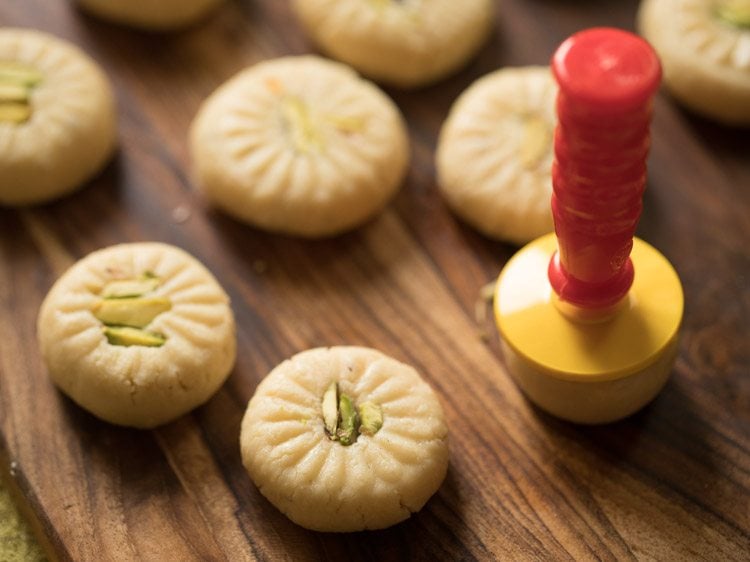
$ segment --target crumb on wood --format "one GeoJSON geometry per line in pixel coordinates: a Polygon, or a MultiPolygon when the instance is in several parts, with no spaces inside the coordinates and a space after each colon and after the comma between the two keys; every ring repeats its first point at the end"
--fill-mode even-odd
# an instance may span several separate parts
{"type": "Polygon", "coordinates": [[[480,290],[480,298],[486,302],[490,302],[494,299],[494,295],[497,282],[493,281],[483,286],[480,290]]]}
{"type": "Polygon", "coordinates": [[[475,302],[474,313],[476,322],[479,327],[478,334],[479,338],[483,341],[489,341],[489,333],[486,328],[487,317],[487,308],[494,298],[495,286],[495,282],[494,281],[485,285],[480,289],[478,298],[475,302]]]}
{"type": "Polygon", "coordinates": [[[176,224],[181,224],[185,222],[190,218],[191,214],[190,208],[185,205],[179,205],[173,209],[171,214],[172,222],[176,224]]]}

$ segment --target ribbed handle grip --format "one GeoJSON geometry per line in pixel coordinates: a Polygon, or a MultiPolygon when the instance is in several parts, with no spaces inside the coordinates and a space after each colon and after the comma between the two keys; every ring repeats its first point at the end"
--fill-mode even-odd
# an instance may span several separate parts
{"type": "Polygon", "coordinates": [[[552,69],[560,88],[557,101],[558,125],[555,133],[554,150],[552,210],[559,247],[550,264],[549,275],[551,285],[561,300],[587,309],[610,308],[626,295],[632,283],[634,272],[629,258],[636,227],[641,213],[650,138],[649,131],[653,96],[657,90],[661,76],[660,64],[652,48],[642,39],[628,32],[607,28],[595,28],[573,35],[561,45],[553,57],[552,69]]]}

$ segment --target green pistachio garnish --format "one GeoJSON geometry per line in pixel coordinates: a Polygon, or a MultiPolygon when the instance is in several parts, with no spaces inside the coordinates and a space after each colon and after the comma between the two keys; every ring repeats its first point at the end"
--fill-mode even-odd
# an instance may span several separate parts
{"type": "Polygon", "coordinates": [[[144,275],[141,279],[129,280],[119,280],[113,281],[107,284],[102,291],[101,296],[106,299],[110,299],[139,297],[154,290],[159,286],[160,282],[158,278],[144,275]]]}
{"type": "Polygon", "coordinates": [[[364,402],[359,407],[360,427],[359,432],[370,437],[379,431],[383,424],[383,419],[382,408],[378,405],[372,402],[364,402]]]}
{"type": "Polygon", "coordinates": [[[117,279],[106,284],[101,293],[102,299],[93,306],[92,312],[97,319],[105,325],[104,332],[110,344],[123,345],[162,346],[167,339],[164,335],[144,330],[159,315],[170,310],[173,304],[165,297],[146,296],[160,286],[160,279],[150,272],[145,272],[141,277],[134,279],[117,279]]]}
{"type": "Polygon", "coordinates": [[[282,110],[283,120],[294,145],[297,151],[302,152],[310,152],[322,146],[322,140],[316,130],[311,113],[307,105],[298,97],[289,95],[284,97],[282,101],[282,110]]]}
{"type": "Polygon", "coordinates": [[[393,4],[400,5],[398,4],[403,4],[403,0],[369,0],[370,4],[375,8],[379,10],[383,10],[387,8],[393,4]]]}
{"type": "Polygon", "coordinates": [[[322,404],[322,409],[325,428],[329,436],[335,436],[338,425],[338,393],[337,384],[335,381],[330,384],[323,397],[322,404]]]}
{"type": "Polygon", "coordinates": [[[33,87],[39,84],[43,78],[42,74],[33,68],[19,63],[8,61],[0,61],[0,83],[10,83],[17,84],[29,87],[33,87]]]}
{"type": "Polygon", "coordinates": [[[95,317],[106,325],[127,326],[138,328],[144,328],[153,321],[156,316],[171,309],[171,303],[168,299],[161,297],[140,297],[138,298],[105,299],[95,305],[93,311],[95,317]]]}
{"type": "Polygon", "coordinates": [[[15,103],[24,104],[28,102],[29,94],[28,89],[23,85],[11,83],[4,83],[0,82],[0,102],[4,104],[7,103],[15,103]]]}
{"type": "Polygon", "coordinates": [[[750,0],[724,0],[719,2],[716,12],[719,17],[729,23],[739,27],[750,27],[750,0]]]}
{"type": "Polygon", "coordinates": [[[332,441],[337,441],[345,447],[355,443],[360,433],[369,436],[374,435],[383,425],[382,407],[372,402],[365,402],[356,407],[353,400],[347,394],[339,393],[337,381],[330,383],[323,395],[321,405],[324,425],[326,433],[332,441]]]}
{"type": "Polygon", "coordinates": [[[530,115],[524,118],[523,135],[519,151],[519,158],[521,162],[526,169],[532,169],[536,167],[547,153],[551,151],[552,134],[548,125],[544,119],[538,116],[530,115]]]}
{"type": "Polygon", "coordinates": [[[339,426],[337,430],[336,435],[340,443],[345,446],[349,446],[355,442],[358,435],[359,417],[352,401],[350,397],[345,394],[341,394],[339,401],[339,426]]]}
{"type": "Polygon", "coordinates": [[[14,62],[0,61],[0,122],[6,122],[17,124],[27,121],[31,116],[32,112],[30,100],[31,90],[41,82],[43,76],[33,68],[14,62]]]}
{"type": "Polygon", "coordinates": [[[113,345],[126,346],[135,346],[158,347],[162,346],[166,341],[166,337],[161,334],[140,329],[120,326],[116,327],[105,326],[104,333],[109,343],[113,345]]]}
{"type": "Polygon", "coordinates": [[[0,100],[0,122],[8,122],[16,124],[22,123],[28,120],[31,115],[31,109],[27,104],[9,103],[4,103],[0,100]]]}
{"type": "Polygon", "coordinates": [[[360,133],[364,130],[366,123],[363,118],[355,116],[345,116],[330,114],[324,116],[324,120],[329,123],[341,133],[348,134],[360,133]]]}

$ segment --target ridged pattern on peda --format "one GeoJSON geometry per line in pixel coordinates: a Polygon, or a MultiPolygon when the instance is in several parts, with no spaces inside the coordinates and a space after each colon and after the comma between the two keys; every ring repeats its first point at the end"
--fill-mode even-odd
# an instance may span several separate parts
{"type": "Polygon", "coordinates": [[[441,406],[434,392],[414,369],[375,350],[358,347],[332,347],[305,351],[280,364],[260,384],[249,404],[242,423],[240,442],[243,462],[252,479],[266,498],[298,525],[314,530],[338,532],[385,528],[405,519],[420,509],[439,487],[445,476],[448,464],[447,428],[441,406]],[[383,426],[372,436],[362,435],[349,447],[328,438],[321,412],[322,396],[332,381],[338,381],[340,390],[359,404],[369,400],[382,406],[383,426]]]}
{"type": "Polygon", "coordinates": [[[640,32],[653,46],[659,55],[663,66],[665,84],[675,98],[697,112],[726,123],[745,125],[750,124],[750,27],[734,25],[718,16],[721,3],[711,0],[644,0],[638,13],[638,27],[640,32]]]}
{"type": "Polygon", "coordinates": [[[439,136],[436,158],[439,187],[450,208],[461,218],[487,236],[518,244],[522,244],[553,230],[550,202],[552,192],[551,171],[553,156],[552,144],[556,119],[554,105],[557,89],[548,67],[516,67],[496,71],[476,81],[455,102],[439,136]]]}
{"type": "Polygon", "coordinates": [[[190,255],[175,247],[159,243],[135,243],[114,246],[94,252],[78,262],[58,279],[43,302],[38,318],[37,331],[42,354],[54,383],[78,404],[100,418],[116,424],[144,428],[152,427],[171,421],[208,400],[222,384],[232,369],[236,354],[235,324],[228,297],[208,270],[190,255]],[[161,347],[127,346],[109,344],[103,327],[92,311],[101,300],[102,289],[114,279],[136,278],[149,271],[161,280],[153,295],[171,300],[171,309],[156,316],[147,329],[165,335],[166,341],[161,347]]]}
{"type": "Polygon", "coordinates": [[[330,236],[358,226],[382,209],[401,184],[409,159],[408,139],[402,117],[393,102],[374,85],[361,79],[347,66],[312,56],[282,58],[258,64],[240,73],[220,88],[205,101],[194,121],[191,131],[191,149],[196,181],[210,201],[228,213],[255,226],[272,231],[311,237],[330,236]]]}
{"type": "Polygon", "coordinates": [[[49,35],[31,30],[6,28],[0,30],[0,63],[20,63],[33,69],[41,74],[41,82],[30,91],[31,116],[26,122],[14,123],[0,120],[0,205],[18,206],[44,202],[67,194],[76,189],[98,172],[111,157],[116,143],[116,123],[114,98],[109,82],[95,62],[76,47],[49,35]]]}
{"type": "Polygon", "coordinates": [[[186,26],[199,20],[207,15],[224,0],[77,0],[78,4],[93,14],[110,21],[148,30],[168,30],[186,26]]]}
{"type": "Polygon", "coordinates": [[[372,79],[403,87],[417,87],[440,79],[455,71],[477,52],[490,33],[494,19],[493,1],[488,0],[342,0],[294,0],[292,4],[299,18],[313,39],[325,53],[352,66],[372,79]]]}

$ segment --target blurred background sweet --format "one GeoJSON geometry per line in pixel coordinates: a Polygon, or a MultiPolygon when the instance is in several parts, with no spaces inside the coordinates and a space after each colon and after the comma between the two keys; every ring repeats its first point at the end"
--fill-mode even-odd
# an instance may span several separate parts
{"type": "Polygon", "coordinates": [[[700,114],[729,125],[750,126],[750,0],[644,0],[639,9],[638,18],[638,29],[657,51],[662,61],[665,86],[676,100],[700,114]]]}
{"type": "Polygon", "coordinates": [[[161,31],[167,31],[182,28],[198,22],[225,0],[75,0],[83,9],[99,17],[112,22],[146,30],[161,31]]]}
{"type": "Polygon", "coordinates": [[[83,187],[111,161],[117,142],[117,120],[113,89],[106,75],[96,62],[77,46],[48,33],[19,28],[0,28],[0,143],[0,206],[26,206],[55,200],[83,187]]]}
{"type": "Polygon", "coordinates": [[[326,54],[350,65],[366,76],[380,82],[404,88],[415,88],[435,82],[457,71],[473,57],[487,40],[494,25],[495,6],[492,0],[432,0],[428,1],[354,0],[293,0],[292,5],[301,24],[317,46],[326,54]]]}

